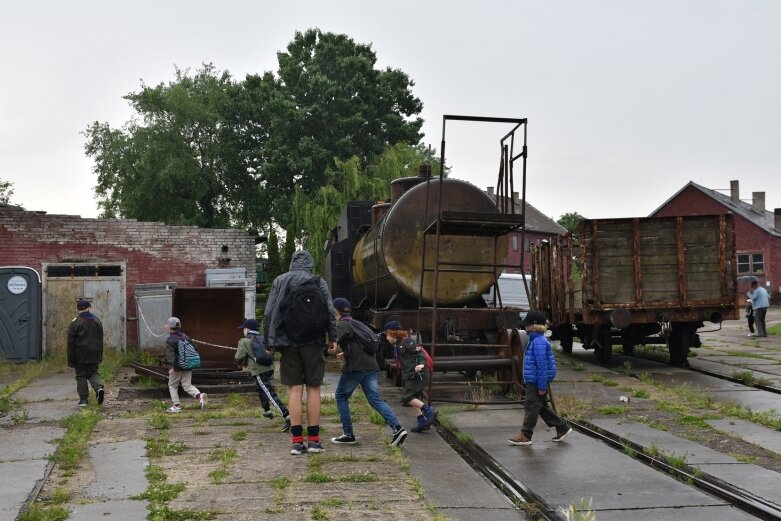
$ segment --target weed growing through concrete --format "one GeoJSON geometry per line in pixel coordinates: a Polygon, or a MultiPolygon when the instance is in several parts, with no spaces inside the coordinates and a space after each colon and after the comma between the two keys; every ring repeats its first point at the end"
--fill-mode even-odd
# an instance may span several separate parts
{"type": "Polygon", "coordinates": [[[326,483],[334,481],[332,477],[326,474],[319,472],[312,472],[305,477],[303,481],[309,483],[318,483],[316,484],[326,483]]]}
{"type": "Polygon", "coordinates": [[[231,437],[233,441],[241,441],[246,440],[247,436],[247,432],[245,431],[236,431],[232,433],[231,437]]]}
{"type": "Polygon", "coordinates": [[[315,505],[312,510],[311,513],[313,521],[326,521],[329,519],[326,511],[322,509],[319,505],[315,505]]]}
{"type": "Polygon", "coordinates": [[[750,386],[754,385],[755,379],[753,372],[749,370],[744,371],[733,371],[732,377],[745,385],[750,386]]]}
{"type": "Polygon", "coordinates": [[[19,517],[19,521],[64,521],[70,517],[70,512],[62,507],[56,506],[43,506],[34,504],[24,513],[19,517]]]}
{"type": "Polygon", "coordinates": [[[269,484],[271,487],[277,490],[283,490],[290,486],[291,482],[290,478],[286,476],[277,476],[270,481],[269,484]]]}
{"type": "Polygon", "coordinates": [[[581,498],[578,506],[572,505],[565,509],[561,509],[560,512],[565,517],[567,521],[597,521],[596,513],[593,509],[593,498],[589,498],[587,506],[584,498],[581,498]]]}
{"type": "Polygon", "coordinates": [[[599,408],[598,411],[599,413],[607,415],[619,414],[623,414],[627,412],[629,408],[623,405],[607,405],[599,408]]]}
{"type": "Polygon", "coordinates": [[[188,447],[182,442],[170,442],[167,433],[165,433],[156,438],[146,438],[146,449],[148,457],[160,457],[178,454],[184,451],[188,447]]]}
{"type": "Polygon", "coordinates": [[[635,398],[649,398],[650,394],[647,390],[643,389],[637,389],[632,393],[635,398]]]}
{"type": "Polygon", "coordinates": [[[668,464],[672,467],[679,470],[683,468],[687,465],[688,453],[682,455],[678,455],[673,452],[669,452],[671,453],[665,454],[665,458],[668,464]]]}
{"type": "Polygon", "coordinates": [[[50,456],[50,459],[56,462],[62,470],[72,470],[78,468],[86,452],[86,446],[92,431],[100,418],[98,413],[91,410],[87,410],[67,417],[60,421],[60,425],[66,429],[66,433],[60,440],[54,455],[50,456]]]}

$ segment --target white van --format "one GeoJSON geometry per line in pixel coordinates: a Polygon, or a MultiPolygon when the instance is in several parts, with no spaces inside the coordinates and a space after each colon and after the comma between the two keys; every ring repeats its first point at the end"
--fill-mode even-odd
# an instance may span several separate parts
{"type": "MultiPolygon", "coordinates": [[[[524,276],[520,274],[512,274],[502,273],[498,280],[502,306],[507,307],[515,307],[524,310],[529,310],[529,300],[523,280],[524,276]]],[[[492,285],[489,290],[483,297],[488,307],[499,307],[498,299],[494,302],[494,286],[492,285]]],[[[531,276],[525,275],[527,284],[531,285],[531,276]]]]}

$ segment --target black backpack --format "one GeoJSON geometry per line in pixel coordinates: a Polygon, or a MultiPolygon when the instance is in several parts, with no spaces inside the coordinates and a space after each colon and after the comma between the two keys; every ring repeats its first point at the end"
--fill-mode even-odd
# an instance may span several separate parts
{"type": "Polygon", "coordinates": [[[289,286],[281,308],[283,320],[283,329],[288,339],[295,344],[302,344],[315,341],[322,337],[328,328],[330,321],[330,311],[320,285],[320,276],[313,276],[293,287],[289,286]]]}
{"type": "Polygon", "coordinates": [[[349,326],[352,331],[357,342],[361,347],[365,353],[372,355],[378,354],[380,348],[380,344],[378,335],[362,322],[351,318],[348,322],[349,326]]]}
{"type": "Polygon", "coordinates": [[[250,335],[253,357],[255,362],[261,365],[271,365],[273,362],[273,357],[266,349],[264,341],[262,337],[258,335],[250,335]]]}

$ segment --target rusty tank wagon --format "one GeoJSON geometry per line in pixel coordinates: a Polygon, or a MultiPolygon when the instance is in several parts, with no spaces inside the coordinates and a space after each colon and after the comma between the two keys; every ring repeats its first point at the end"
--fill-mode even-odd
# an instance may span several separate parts
{"type": "MultiPolygon", "coordinates": [[[[326,258],[326,278],[334,296],[347,296],[353,304],[353,315],[378,330],[391,318],[399,319],[405,328],[413,331],[433,357],[435,372],[463,372],[471,376],[478,371],[496,376],[497,383],[508,389],[520,383],[522,352],[518,330],[521,309],[488,306],[482,297],[496,282],[506,265],[509,231],[524,229],[524,215],[514,213],[514,206],[505,204],[513,189],[513,164],[521,159],[525,178],[525,119],[479,118],[464,116],[444,116],[444,120],[513,123],[514,129],[500,140],[502,153],[496,196],[492,197],[474,185],[461,180],[431,175],[430,167],[421,167],[420,176],[397,179],[390,184],[390,200],[384,202],[352,201],[346,207],[332,235],[326,258]],[[515,131],[523,127],[523,149],[518,155],[513,150],[515,131]]],[[[389,345],[380,362],[393,361],[389,345]]],[[[444,124],[442,147],[444,151],[444,124]]]]}

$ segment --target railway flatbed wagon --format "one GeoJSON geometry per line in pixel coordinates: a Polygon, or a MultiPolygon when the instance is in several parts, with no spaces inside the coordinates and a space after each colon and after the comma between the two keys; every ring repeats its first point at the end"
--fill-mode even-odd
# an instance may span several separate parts
{"type": "Polygon", "coordinates": [[[563,236],[535,247],[533,254],[532,283],[532,306],[547,313],[555,336],[559,339],[565,352],[571,351],[574,338],[578,337],[586,349],[594,349],[602,364],[610,361],[613,343],[620,342],[625,353],[631,354],[635,346],[662,340],[669,346],[671,365],[684,365],[690,348],[699,346],[697,331],[707,321],[715,323],[739,317],[734,229],[734,217],[730,214],[719,215],[585,220],[580,224],[577,237],[563,236]]]}

